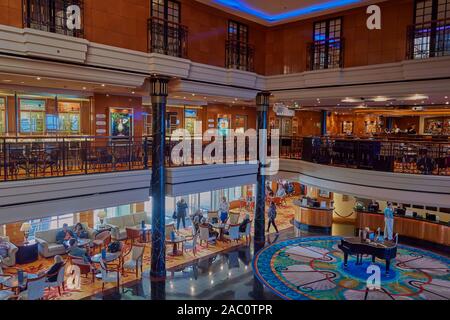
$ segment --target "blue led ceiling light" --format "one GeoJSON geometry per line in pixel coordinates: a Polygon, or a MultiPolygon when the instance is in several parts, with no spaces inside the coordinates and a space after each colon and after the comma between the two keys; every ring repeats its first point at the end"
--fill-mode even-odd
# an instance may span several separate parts
{"type": "Polygon", "coordinates": [[[360,3],[364,0],[341,0],[329,1],[322,3],[309,6],[278,14],[272,15],[268,13],[250,6],[244,1],[239,0],[214,0],[214,2],[227,7],[241,12],[246,13],[272,23],[282,21],[288,19],[299,17],[310,14],[328,10],[333,9],[352,4],[360,3]]]}

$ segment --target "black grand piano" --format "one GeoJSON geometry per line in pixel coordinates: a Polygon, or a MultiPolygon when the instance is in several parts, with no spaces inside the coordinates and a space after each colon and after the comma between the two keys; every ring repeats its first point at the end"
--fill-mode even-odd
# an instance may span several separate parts
{"type": "Polygon", "coordinates": [[[386,273],[389,274],[390,268],[390,261],[396,257],[397,253],[397,246],[396,242],[388,241],[382,242],[384,243],[371,241],[372,242],[367,242],[359,237],[343,238],[338,246],[344,253],[344,266],[347,267],[349,255],[357,255],[357,260],[356,264],[361,266],[363,255],[367,255],[372,256],[372,262],[375,262],[375,257],[386,261],[386,273]]]}

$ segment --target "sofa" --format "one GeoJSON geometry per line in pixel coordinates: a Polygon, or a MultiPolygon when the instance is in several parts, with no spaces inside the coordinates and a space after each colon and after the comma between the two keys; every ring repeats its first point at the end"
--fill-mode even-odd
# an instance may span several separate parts
{"type": "Polygon", "coordinates": [[[1,260],[3,265],[7,267],[13,267],[16,263],[16,254],[18,250],[17,246],[16,246],[12,243],[9,241],[9,237],[5,237],[1,236],[0,238],[4,241],[6,241],[9,245],[9,247],[8,256],[4,258],[0,257],[1,260]]]}
{"type": "Polygon", "coordinates": [[[129,227],[134,227],[140,225],[144,220],[146,224],[150,224],[150,220],[146,213],[142,212],[143,213],[137,213],[129,215],[126,215],[118,217],[105,218],[105,224],[111,228],[111,235],[113,239],[119,241],[127,239],[126,228],[129,227]]]}
{"type": "MultiPolygon", "coordinates": [[[[63,244],[56,243],[56,235],[62,228],[55,229],[44,231],[37,231],[35,234],[35,239],[38,243],[38,247],[39,253],[43,258],[49,258],[58,255],[62,255],[66,254],[66,250],[63,244]]],[[[86,225],[82,224],[85,230],[87,230],[89,238],[93,239],[95,234],[94,230],[90,228],[86,225]]],[[[73,229],[73,226],[71,226],[70,229],[73,229]]]]}

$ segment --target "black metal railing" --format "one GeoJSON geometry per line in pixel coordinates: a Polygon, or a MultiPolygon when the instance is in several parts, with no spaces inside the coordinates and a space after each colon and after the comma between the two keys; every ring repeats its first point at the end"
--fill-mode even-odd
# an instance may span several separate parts
{"type": "Polygon", "coordinates": [[[307,69],[311,71],[316,70],[336,68],[344,68],[344,38],[333,38],[324,40],[316,41],[308,44],[307,49],[307,69]]]}
{"type": "Polygon", "coordinates": [[[1,180],[10,181],[76,175],[82,175],[109,172],[139,170],[148,169],[151,159],[151,141],[147,138],[129,138],[99,137],[87,136],[85,137],[66,137],[62,138],[52,137],[38,137],[0,138],[0,166],[1,180]]]}
{"type": "Polygon", "coordinates": [[[303,137],[293,138],[289,137],[281,139],[280,156],[282,158],[300,160],[327,165],[361,169],[400,173],[418,174],[441,175],[450,175],[450,142],[403,140],[352,140],[335,138],[313,137],[303,137]]]}
{"type": "Polygon", "coordinates": [[[149,52],[162,54],[176,57],[187,58],[188,44],[188,29],[186,26],[163,19],[153,17],[148,20],[148,46],[149,52]]]}
{"type": "Polygon", "coordinates": [[[84,30],[83,26],[84,16],[84,0],[23,0],[22,4],[23,10],[23,19],[24,27],[81,38],[84,37],[84,30]]]}
{"type": "Polygon", "coordinates": [[[408,27],[407,34],[407,59],[424,59],[434,57],[446,56],[450,55],[450,19],[445,19],[441,20],[435,20],[416,24],[408,27]]]}
{"type": "Polygon", "coordinates": [[[226,68],[231,69],[236,69],[240,70],[254,72],[254,60],[255,50],[253,46],[245,42],[238,41],[232,40],[226,40],[226,68]]]}

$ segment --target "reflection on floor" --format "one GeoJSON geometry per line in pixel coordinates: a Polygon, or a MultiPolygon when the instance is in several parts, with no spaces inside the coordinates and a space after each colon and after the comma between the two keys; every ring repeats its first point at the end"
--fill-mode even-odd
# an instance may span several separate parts
{"type": "Polygon", "coordinates": [[[344,266],[343,253],[338,247],[341,237],[320,237],[286,240],[267,247],[259,252],[254,263],[255,272],[258,278],[276,294],[284,299],[293,300],[305,300],[309,299],[318,300],[450,300],[450,259],[427,251],[399,244],[397,256],[388,274],[382,261],[377,259],[374,265],[379,267],[381,280],[380,287],[376,290],[367,290],[367,280],[372,272],[368,273],[368,267],[373,265],[370,257],[365,258],[362,265],[356,265],[355,258],[350,258],[348,266],[344,266]]]}
{"type": "MultiPolygon", "coordinates": [[[[241,242],[223,242],[219,241],[214,245],[210,245],[207,249],[203,246],[198,246],[197,256],[193,256],[192,251],[187,251],[181,256],[175,256],[167,255],[166,261],[168,269],[175,270],[192,262],[203,258],[210,259],[220,252],[226,252],[227,250],[239,248],[246,244],[243,239],[241,242]]],[[[66,287],[61,296],[58,293],[57,289],[52,289],[46,292],[46,299],[55,300],[79,300],[102,292],[102,282],[97,280],[93,284],[90,277],[81,279],[81,290],[71,290],[66,287]]],[[[292,222],[294,217],[294,210],[292,206],[292,200],[288,200],[286,206],[278,208],[277,223],[280,231],[289,229],[293,226],[292,222]]],[[[35,273],[48,268],[52,265],[54,259],[41,259],[36,262],[28,265],[20,266],[26,273],[35,273]]],[[[126,285],[137,280],[134,272],[129,272],[122,276],[121,284],[126,285]]],[[[144,256],[144,270],[150,269],[150,248],[148,244],[146,248],[144,256]]],[[[190,228],[179,231],[182,234],[191,234],[190,228]]],[[[247,213],[245,209],[241,209],[241,221],[247,213]]],[[[105,284],[106,289],[114,287],[114,284],[105,284]]],[[[225,253],[223,254],[233,256],[237,253],[225,253]]],[[[171,251],[171,247],[167,247],[167,252],[171,251]]],[[[253,219],[253,213],[251,213],[251,219],[253,219]]],[[[272,233],[275,230],[271,229],[272,233]]]]}

